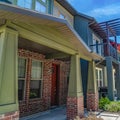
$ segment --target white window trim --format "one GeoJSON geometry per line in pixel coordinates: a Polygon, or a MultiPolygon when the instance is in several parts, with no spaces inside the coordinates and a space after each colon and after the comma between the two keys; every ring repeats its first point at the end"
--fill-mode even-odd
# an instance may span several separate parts
{"type": "Polygon", "coordinates": [[[97,68],[96,66],[96,70],[98,71],[98,79],[96,75],[96,79],[98,87],[102,87],[103,87],[103,69],[101,68],[97,68]],[[100,79],[100,72],[99,72],[100,70],[102,74],[102,78],[100,79]],[[101,86],[100,86],[100,82],[101,80],[101,86]]]}

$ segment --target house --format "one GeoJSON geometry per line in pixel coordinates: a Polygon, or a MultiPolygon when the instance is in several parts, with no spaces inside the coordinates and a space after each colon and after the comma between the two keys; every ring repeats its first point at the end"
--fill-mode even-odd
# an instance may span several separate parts
{"type": "Polygon", "coordinates": [[[98,34],[96,37],[96,31],[95,34],[90,34],[86,33],[86,31],[91,33],[92,29],[93,28],[89,29],[88,23],[92,25],[95,21],[94,18],[78,13],[67,1],[59,0],[28,0],[27,2],[24,0],[0,0],[0,67],[0,119],[4,120],[5,119],[11,120],[12,119],[17,119],[20,117],[28,115],[47,110],[54,106],[60,106],[66,104],[67,110],[67,120],[73,119],[76,115],[83,116],[84,111],[84,107],[94,110],[98,110],[98,90],[96,78],[96,73],[95,69],[96,65],[96,61],[102,62],[103,57],[96,52],[92,52],[89,46],[88,42],[93,40],[92,37],[97,38],[102,37],[98,34]],[[83,24],[82,22],[83,18],[85,20],[83,24]],[[83,25],[83,27],[76,27],[79,26],[83,25]]]}
{"type": "MultiPolygon", "coordinates": [[[[107,96],[110,100],[115,100],[113,99],[117,96],[118,100],[120,98],[119,91],[119,86],[120,76],[119,70],[120,72],[119,63],[119,45],[117,42],[117,36],[119,36],[119,32],[120,33],[118,28],[119,26],[119,18],[114,20],[108,21],[102,23],[98,23],[94,20],[92,23],[93,18],[85,15],[80,14],[76,14],[78,15],[75,15],[74,27],[77,32],[82,38],[86,44],[90,47],[93,52],[99,54],[99,55],[104,57],[105,58],[99,61],[96,61],[96,77],[97,85],[99,93],[99,98],[103,96],[107,96]],[[115,42],[112,42],[113,40],[115,42]],[[112,41],[111,40],[112,38],[112,41]]],[[[84,76],[83,85],[85,88],[87,82],[87,78],[85,81],[85,74],[84,76]]],[[[87,63],[82,63],[84,64],[83,66],[87,65],[86,66],[86,69],[88,69],[88,67],[87,63]]],[[[84,92],[84,96],[86,96],[86,92],[84,92]]],[[[85,89],[87,89],[86,87],[85,89]]]]}

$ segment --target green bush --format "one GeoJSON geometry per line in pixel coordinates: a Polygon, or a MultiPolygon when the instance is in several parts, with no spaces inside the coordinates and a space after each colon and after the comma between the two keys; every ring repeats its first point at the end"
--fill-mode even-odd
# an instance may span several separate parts
{"type": "Polygon", "coordinates": [[[107,104],[104,106],[104,110],[107,111],[112,112],[116,112],[120,111],[120,102],[115,102],[117,101],[113,102],[109,103],[111,104],[107,104]]]}
{"type": "Polygon", "coordinates": [[[104,97],[102,97],[99,102],[99,107],[100,109],[104,109],[105,105],[110,104],[110,100],[106,97],[102,98],[104,97]]]}

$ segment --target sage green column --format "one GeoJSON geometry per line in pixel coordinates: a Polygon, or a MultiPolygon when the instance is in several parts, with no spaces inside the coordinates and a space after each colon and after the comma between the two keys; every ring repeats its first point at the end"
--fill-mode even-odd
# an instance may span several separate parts
{"type": "Polygon", "coordinates": [[[79,55],[75,55],[71,57],[71,61],[70,72],[69,87],[68,96],[71,97],[78,97],[83,96],[82,83],[81,72],[80,59],[79,55]]]}
{"type": "Polygon", "coordinates": [[[17,31],[14,30],[6,27],[1,27],[0,30],[0,114],[8,113],[9,112],[13,112],[18,110],[18,87],[17,70],[17,58],[18,40],[18,35],[17,31]]]}
{"type": "Polygon", "coordinates": [[[96,68],[95,70],[96,66],[94,61],[90,61],[89,63],[88,74],[88,84],[87,88],[88,86],[87,91],[87,109],[89,110],[93,110],[94,111],[98,110],[98,91],[96,77],[96,68]]]}
{"type": "Polygon", "coordinates": [[[89,93],[94,93],[98,92],[97,84],[96,77],[96,69],[95,71],[96,66],[94,61],[90,61],[89,63],[88,74],[88,84],[87,88],[88,86],[87,91],[89,93]]]}

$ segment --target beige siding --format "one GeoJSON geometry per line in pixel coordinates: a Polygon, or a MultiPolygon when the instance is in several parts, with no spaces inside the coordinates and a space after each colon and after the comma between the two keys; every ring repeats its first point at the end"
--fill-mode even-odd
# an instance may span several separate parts
{"type": "Polygon", "coordinates": [[[54,2],[54,7],[53,14],[54,16],[59,17],[60,15],[61,14],[65,16],[65,18],[69,23],[70,24],[73,26],[73,19],[74,19],[72,15],[63,7],[58,3],[55,1],[54,2]]]}
{"type": "Polygon", "coordinates": [[[101,41],[101,40],[97,35],[93,33],[93,40],[101,41]]]}

